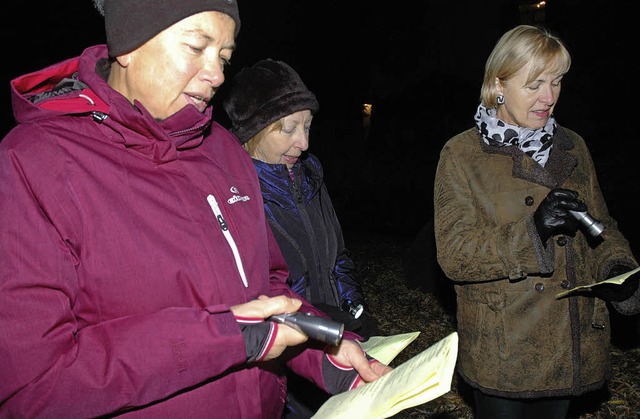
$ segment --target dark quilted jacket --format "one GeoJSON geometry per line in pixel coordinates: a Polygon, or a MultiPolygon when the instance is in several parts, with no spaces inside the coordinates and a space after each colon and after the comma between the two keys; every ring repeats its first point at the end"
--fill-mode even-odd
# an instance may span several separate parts
{"type": "Polygon", "coordinates": [[[322,303],[337,307],[348,298],[357,303],[363,303],[362,293],[355,277],[355,266],[345,246],[341,227],[323,180],[323,172],[319,159],[308,153],[293,166],[294,180],[292,180],[285,165],[281,164],[269,164],[253,159],[260,182],[267,215],[273,231],[290,271],[290,284],[293,290],[313,303],[322,303]]]}

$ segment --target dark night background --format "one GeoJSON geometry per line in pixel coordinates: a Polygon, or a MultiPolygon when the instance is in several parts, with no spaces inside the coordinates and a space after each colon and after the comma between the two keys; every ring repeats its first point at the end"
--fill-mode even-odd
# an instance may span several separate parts
{"type": "MultiPolygon", "coordinates": [[[[528,1],[506,0],[483,1],[379,0],[239,0],[242,26],[232,64],[227,73],[227,81],[241,68],[263,58],[283,59],[296,68],[321,103],[312,128],[310,151],[318,155],[324,163],[327,183],[345,231],[367,231],[415,238],[431,218],[433,177],[440,149],[448,138],[472,126],[486,57],[501,34],[519,23],[543,23],[564,40],[573,58],[572,68],[563,81],[563,91],[554,114],[559,123],[580,133],[590,146],[609,209],[632,244],[636,255],[640,257],[640,223],[637,209],[640,173],[633,142],[638,140],[635,132],[637,85],[636,43],[631,36],[638,22],[630,0],[589,1],[571,0],[549,0],[542,12],[527,11],[528,1]],[[368,132],[363,128],[362,103],[374,104],[368,132]]],[[[64,0],[37,7],[31,2],[3,2],[0,7],[5,23],[4,57],[0,77],[2,84],[0,134],[4,135],[14,122],[10,111],[9,80],[19,75],[80,54],[85,47],[104,42],[102,19],[89,0],[64,0]]],[[[221,103],[231,83],[224,84],[213,101],[215,119],[228,126],[221,103]]]]}
{"type": "MultiPolygon", "coordinates": [[[[321,157],[328,187],[349,244],[354,243],[381,246],[383,253],[365,252],[355,261],[364,268],[369,283],[388,271],[388,281],[368,301],[379,299],[383,318],[403,320],[398,313],[408,311],[404,319],[411,325],[437,308],[414,306],[411,298],[422,300],[419,293],[394,294],[402,274],[385,260],[394,255],[384,245],[399,237],[411,246],[397,251],[410,261],[404,277],[410,286],[428,287],[446,282],[436,263],[431,229],[433,180],[440,149],[450,137],[473,126],[485,61],[501,34],[519,23],[544,24],[565,41],[573,59],[572,68],[563,81],[562,93],[554,115],[560,124],[581,134],[589,145],[609,210],[633,248],[635,256],[640,259],[640,212],[636,209],[640,190],[640,162],[637,157],[638,85],[638,19],[634,0],[548,0],[545,8],[536,12],[527,6],[536,2],[527,0],[239,0],[242,26],[226,81],[213,100],[215,120],[229,126],[221,105],[236,71],[263,58],[282,59],[293,66],[320,101],[320,111],[313,120],[310,151],[321,157]],[[369,125],[365,127],[362,111],[364,102],[374,105],[369,125]]],[[[87,47],[104,41],[103,21],[90,0],[62,0],[54,2],[0,2],[0,14],[4,22],[3,62],[0,68],[0,139],[14,124],[10,106],[9,80],[79,54],[87,47]]],[[[613,341],[622,347],[640,347],[640,316],[623,317],[613,312],[613,341]]],[[[629,377],[624,388],[630,385],[638,378],[629,377]]],[[[634,369],[621,363],[621,372],[634,369]]],[[[443,321],[434,319],[429,326],[443,321]]]]}

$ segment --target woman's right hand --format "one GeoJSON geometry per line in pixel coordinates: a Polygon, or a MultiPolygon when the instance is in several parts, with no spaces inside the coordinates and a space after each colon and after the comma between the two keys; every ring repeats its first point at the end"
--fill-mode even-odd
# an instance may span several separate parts
{"type": "MultiPolygon", "coordinates": [[[[232,306],[231,310],[236,318],[241,322],[247,319],[266,319],[272,315],[297,312],[303,303],[300,300],[284,296],[269,297],[264,295],[260,295],[257,300],[253,300],[239,305],[232,306]]],[[[288,346],[295,346],[308,341],[308,336],[284,324],[275,324],[277,331],[274,342],[265,356],[261,357],[262,361],[276,358],[281,355],[288,346]]]]}

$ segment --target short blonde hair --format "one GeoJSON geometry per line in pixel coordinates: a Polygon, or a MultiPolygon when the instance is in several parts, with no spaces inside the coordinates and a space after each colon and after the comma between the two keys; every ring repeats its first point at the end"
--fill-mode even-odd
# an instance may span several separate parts
{"type": "Polygon", "coordinates": [[[485,65],[485,71],[481,91],[480,100],[486,108],[497,108],[497,99],[498,93],[496,85],[496,78],[503,81],[507,81],[523,67],[530,63],[532,64],[527,80],[527,84],[531,82],[544,72],[560,75],[567,73],[571,65],[571,57],[563,42],[556,36],[552,34],[545,28],[527,25],[520,25],[507,32],[498,40],[485,65]]]}
{"type": "Polygon", "coordinates": [[[255,151],[258,146],[264,139],[268,133],[275,131],[281,131],[283,127],[283,118],[282,118],[270,124],[261,130],[255,135],[242,145],[252,158],[254,155],[255,151]]]}

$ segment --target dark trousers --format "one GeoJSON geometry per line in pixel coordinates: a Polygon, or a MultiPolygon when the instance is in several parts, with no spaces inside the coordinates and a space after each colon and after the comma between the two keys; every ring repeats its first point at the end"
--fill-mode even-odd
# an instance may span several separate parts
{"type": "Polygon", "coordinates": [[[570,403],[570,399],[554,398],[522,399],[510,399],[487,395],[474,388],[474,419],[566,419],[568,412],[570,403]]]}

